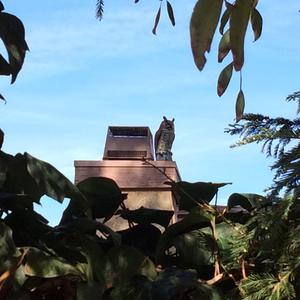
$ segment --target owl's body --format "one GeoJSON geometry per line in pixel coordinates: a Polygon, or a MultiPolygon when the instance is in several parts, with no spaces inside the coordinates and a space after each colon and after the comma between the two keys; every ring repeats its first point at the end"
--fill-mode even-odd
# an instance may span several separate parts
{"type": "Polygon", "coordinates": [[[171,120],[167,120],[164,116],[162,121],[158,130],[155,135],[155,146],[156,160],[163,160],[172,161],[172,154],[171,150],[173,142],[175,137],[174,122],[174,118],[171,120]]]}

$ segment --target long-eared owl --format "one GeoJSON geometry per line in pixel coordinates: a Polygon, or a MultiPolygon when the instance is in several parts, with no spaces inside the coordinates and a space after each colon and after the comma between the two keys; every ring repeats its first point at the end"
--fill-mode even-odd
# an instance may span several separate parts
{"type": "Polygon", "coordinates": [[[175,119],[169,120],[164,116],[159,128],[156,133],[155,136],[155,146],[156,160],[165,160],[172,161],[172,154],[171,150],[172,146],[175,136],[175,132],[174,123],[175,119]]]}

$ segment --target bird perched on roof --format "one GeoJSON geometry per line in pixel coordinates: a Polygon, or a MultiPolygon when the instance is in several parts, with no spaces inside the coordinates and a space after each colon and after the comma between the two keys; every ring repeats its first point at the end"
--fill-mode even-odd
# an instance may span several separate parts
{"type": "Polygon", "coordinates": [[[155,146],[156,160],[161,160],[172,161],[172,154],[171,150],[173,142],[175,138],[175,132],[174,123],[175,119],[169,120],[164,116],[159,128],[156,133],[155,136],[155,146]]]}

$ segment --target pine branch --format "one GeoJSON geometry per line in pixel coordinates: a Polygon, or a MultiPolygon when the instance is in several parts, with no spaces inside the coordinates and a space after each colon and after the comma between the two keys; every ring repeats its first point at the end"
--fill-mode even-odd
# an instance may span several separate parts
{"type": "Polygon", "coordinates": [[[104,0],[97,0],[96,9],[96,17],[97,19],[102,20],[104,11],[104,0]]]}

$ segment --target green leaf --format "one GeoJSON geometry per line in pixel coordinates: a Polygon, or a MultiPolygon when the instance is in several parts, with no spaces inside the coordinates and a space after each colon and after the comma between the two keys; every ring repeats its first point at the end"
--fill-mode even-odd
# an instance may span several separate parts
{"type": "Polygon", "coordinates": [[[168,300],[175,299],[181,299],[183,294],[187,292],[192,290],[197,284],[197,272],[194,270],[182,270],[175,267],[171,267],[162,271],[152,285],[152,295],[151,299],[168,300]]]}
{"type": "Polygon", "coordinates": [[[12,236],[12,232],[11,228],[6,225],[1,221],[0,224],[0,274],[1,274],[11,268],[16,262],[17,250],[12,236]]]}
{"type": "Polygon", "coordinates": [[[180,235],[174,239],[174,244],[176,248],[176,252],[179,256],[180,265],[186,268],[191,268],[195,269],[199,272],[204,272],[208,266],[212,267],[213,261],[213,257],[214,241],[211,236],[211,231],[209,227],[210,232],[208,234],[204,232],[200,229],[191,231],[180,235]]]}
{"type": "Polygon", "coordinates": [[[239,122],[243,117],[244,110],[245,106],[245,99],[244,94],[242,90],[240,90],[237,97],[236,104],[236,122],[239,122]]]}
{"type": "Polygon", "coordinates": [[[52,256],[44,252],[37,248],[31,247],[25,249],[27,250],[26,259],[26,263],[24,269],[26,276],[35,276],[45,278],[50,278],[63,276],[68,275],[74,275],[80,277],[82,276],[81,272],[72,265],[71,265],[66,261],[60,257],[52,256]]]}
{"type": "Polygon", "coordinates": [[[154,26],[152,30],[152,32],[155,36],[156,34],[157,26],[158,26],[160,18],[161,12],[161,6],[160,6],[156,15],[154,26]]]}
{"type": "Polygon", "coordinates": [[[200,208],[196,208],[193,212],[190,213],[186,216],[180,221],[176,223],[169,226],[163,233],[158,243],[156,251],[156,258],[158,263],[164,260],[165,255],[165,251],[170,248],[173,244],[176,237],[184,233],[194,229],[206,227],[210,226],[210,222],[211,218],[210,218],[209,214],[200,208]]]}
{"type": "Polygon", "coordinates": [[[112,248],[108,251],[105,265],[103,267],[103,277],[105,280],[106,286],[109,287],[115,286],[123,282],[124,278],[128,279],[134,276],[139,275],[143,275],[151,279],[156,278],[157,274],[154,265],[151,260],[143,255],[137,250],[134,248],[123,246],[121,247],[116,247],[112,248]]]}
{"type": "Polygon", "coordinates": [[[258,40],[260,37],[262,32],[263,20],[261,15],[258,10],[254,8],[252,11],[251,16],[251,23],[254,35],[254,41],[258,40]]]}
{"type": "Polygon", "coordinates": [[[223,94],[226,90],[230,81],[231,77],[232,77],[233,63],[230,63],[223,69],[219,76],[218,81],[217,92],[218,96],[222,96],[223,94]]]}
{"type": "Polygon", "coordinates": [[[90,177],[78,183],[77,186],[80,191],[86,198],[90,204],[94,219],[95,218],[101,218],[105,217],[107,221],[117,210],[119,206],[126,198],[128,194],[123,194],[118,186],[115,181],[109,178],[101,177],[90,177]]]}
{"type": "Polygon", "coordinates": [[[188,211],[192,209],[200,204],[207,203],[211,201],[217,193],[219,188],[231,183],[221,183],[201,182],[191,183],[183,181],[173,183],[166,182],[166,184],[170,184],[177,200],[179,203],[179,209],[188,211]]]}
{"type": "Polygon", "coordinates": [[[172,6],[168,0],[167,2],[167,10],[169,18],[173,26],[175,26],[175,19],[172,6]]]}
{"type": "Polygon", "coordinates": [[[223,32],[225,27],[229,20],[231,13],[233,5],[226,1],[225,0],[226,5],[226,9],[223,14],[221,18],[219,30],[220,34],[224,35],[223,34],[223,32]]]}
{"type": "Polygon", "coordinates": [[[230,38],[231,46],[233,57],[233,62],[235,70],[238,71],[242,68],[244,61],[244,41],[247,28],[250,16],[251,11],[253,6],[253,0],[237,0],[234,5],[231,15],[230,22],[230,38]]]}
{"type": "Polygon", "coordinates": [[[14,83],[20,70],[21,70],[24,60],[26,51],[29,49],[25,40],[25,30],[22,22],[15,16],[4,12],[0,12],[0,36],[3,41],[7,51],[12,75],[11,83],[14,83]]]}
{"type": "Polygon", "coordinates": [[[231,49],[230,40],[230,32],[228,29],[222,37],[219,43],[218,52],[218,61],[219,63],[223,61],[223,60],[227,55],[231,49]]]}
{"type": "Polygon", "coordinates": [[[138,208],[140,209],[132,210],[127,210],[129,209],[119,211],[120,216],[130,222],[142,224],[144,225],[154,223],[158,224],[166,228],[169,224],[172,217],[173,217],[174,213],[173,211],[165,210],[153,209],[142,207],[138,208]]]}
{"type": "Polygon", "coordinates": [[[194,59],[196,65],[200,71],[203,69],[206,62],[205,52],[209,52],[210,50],[212,40],[220,17],[223,1],[224,0],[198,0],[194,8],[191,19],[190,24],[190,28],[191,46],[194,59]]]}
{"type": "Polygon", "coordinates": [[[268,204],[271,201],[266,198],[260,195],[251,193],[235,193],[231,194],[228,200],[227,206],[228,210],[236,206],[240,206],[250,212],[251,211],[256,208],[258,208],[268,204]]]}

